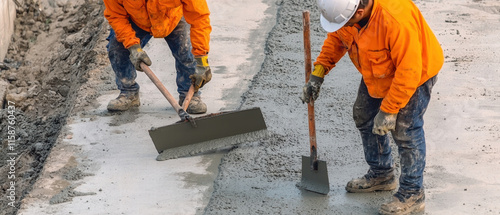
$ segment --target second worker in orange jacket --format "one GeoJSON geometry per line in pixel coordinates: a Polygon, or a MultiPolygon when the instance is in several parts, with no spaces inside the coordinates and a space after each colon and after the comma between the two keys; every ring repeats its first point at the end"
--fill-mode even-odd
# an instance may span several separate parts
{"type": "Polygon", "coordinates": [[[350,181],[346,186],[347,192],[368,192],[397,189],[398,181],[395,177],[393,160],[388,135],[390,131],[399,149],[401,169],[401,175],[399,179],[399,188],[391,202],[382,205],[379,212],[383,214],[403,214],[423,210],[425,206],[425,196],[423,184],[423,173],[425,165],[425,140],[423,126],[423,117],[429,102],[432,88],[436,81],[436,77],[444,62],[443,52],[438,41],[417,7],[411,0],[318,0],[321,17],[320,21],[323,28],[329,32],[321,51],[314,64],[315,66],[308,83],[303,87],[302,100],[306,102],[317,99],[325,76],[346,53],[362,76],[357,97],[353,109],[353,117],[356,125],[360,132],[366,161],[370,167],[367,174],[360,178],[350,181]]]}

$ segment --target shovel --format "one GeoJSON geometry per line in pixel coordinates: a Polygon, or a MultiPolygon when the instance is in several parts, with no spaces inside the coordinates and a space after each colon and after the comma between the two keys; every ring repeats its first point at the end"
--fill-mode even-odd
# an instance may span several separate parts
{"type": "Polygon", "coordinates": [[[229,148],[236,147],[239,143],[249,142],[268,137],[267,127],[260,108],[253,108],[246,110],[234,111],[210,114],[197,118],[193,118],[185,111],[194,93],[194,88],[192,84],[181,107],[156,76],[145,64],[141,63],[141,67],[145,73],[162,93],[178,114],[181,120],[174,124],[160,127],[154,127],[149,130],[149,134],[159,154],[156,159],[159,161],[207,153],[229,148]]]}
{"type": "MultiPolygon", "coordinates": [[[[312,99],[308,104],[308,119],[309,127],[310,149],[310,157],[302,156],[302,177],[299,186],[307,190],[321,194],[327,195],[330,189],[328,176],[327,165],[325,161],[318,160],[317,149],[316,136],[315,123],[314,102],[312,99]]],[[[311,71],[311,49],[310,44],[309,11],[303,11],[304,42],[305,62],[305,75],[306,83],[308,82],[311,71]]]]}

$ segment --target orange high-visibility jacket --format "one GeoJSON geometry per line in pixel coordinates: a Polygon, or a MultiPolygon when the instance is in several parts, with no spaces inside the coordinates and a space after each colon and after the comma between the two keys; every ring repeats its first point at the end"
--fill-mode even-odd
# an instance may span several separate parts
{"type": "Polygon", "coordinates": [[[337,31],[328,34],[321,51],[314,65],[322,64],[327,74],[348,51],[351,60],[361,74],[368,89],[370,96],[376,98],[382,98],[381,110],[387,113],[398,113],[401,108],[404,108],[418,87],[438,73],[444,62],[443,52],[437,39],[427,24],[419,10],[411,0],[374,0],[372,13],[367,24],[362,29],[357,23],[354,27],[345,26],[337,31]]]}
{"type": "Polygon", "coordinates": [[[195,55],[206,55],[209,51],[209,44],[211,28],[209,17],[210,13],[206,0],[104,0],[105,7],[104,15],[115,32],[118,41],[123,43],[126,48],[140,43],[140,39],[135,36],[135,32],[132,28],[129,20],[131,20],[140,28],[151,33],[156,38],[162,38],[168,36],[175,28],[183,16],[187,22],[191,25],[190,34],[193,49],[192,52],[195,55]]]}

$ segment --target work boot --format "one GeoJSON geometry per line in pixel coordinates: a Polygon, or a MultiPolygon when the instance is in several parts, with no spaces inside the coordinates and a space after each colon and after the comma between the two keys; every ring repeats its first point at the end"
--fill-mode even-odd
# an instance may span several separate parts
{"type": "Polygon", "coordinates": [[[405,192],[401,190],[394,194],[392,201],[381,205],[379,213],[383,215],[403,215],[412,213],[423,212],[425,209],[425,194],[423,190],[417,193],[411,194],[405,194],[405,192]]]}
{"type": "Polygon", "coordinates": [[[360,178],[349,181],[346,186],[346,191],[353,193],[363,193],[377,191],[390,191],[396,189],[398,182],[395,178],[394,172],[392,172],[386,176],[379,177],[375,176],[375,173],[370,169],[367,174],[360,178]]]}
{"type": "MultiPolygon", "coordinates": [[[[206,113],[207,109],[207,108],[206,104],[202,101],[200,96],[193,96],[190,102],[186,111],[187,113],[192,114],[201,114],[206,113]]],[[[182,105],[184,101],[184,99],[182,96],[179,100],[179,105],[183,106],[182,105]]]]}
{"type": "Polygon", "coordinates": [[[109,102],[107,107],[108,111],[124,111],[129,109],[133,107],[137,107],[140,106],[139,92],[130,92],[128,93],[120,93],[120,94],[117,98],[112,100],[109,102]]]}

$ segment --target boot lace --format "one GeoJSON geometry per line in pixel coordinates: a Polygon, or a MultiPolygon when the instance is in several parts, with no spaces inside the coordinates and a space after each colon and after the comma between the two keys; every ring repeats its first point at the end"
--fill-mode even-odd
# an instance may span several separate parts
{"type": "Polygon", "coordinates": [[[375,172],[370,169],[364,176],[365,179],[369,181],[372,179],[376,178],[376,176],[375,172]]]}

